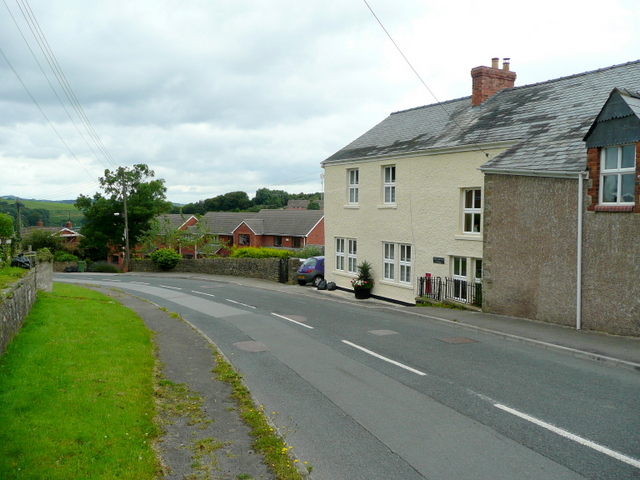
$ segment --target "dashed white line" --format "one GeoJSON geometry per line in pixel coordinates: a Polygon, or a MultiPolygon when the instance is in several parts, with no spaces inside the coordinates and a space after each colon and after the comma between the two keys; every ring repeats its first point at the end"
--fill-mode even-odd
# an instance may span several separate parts
{"type": "Polygon", "coordinates": [[[149,285],[149,283],[145,282],[133,281],[129,282],[132,284],[145,285],[149,285]]]}
{"type": "Polygon", "coordinates": [[[171,289],[176,290],[182,290],[182,288],[178,287],[162,285],[159,285],[159,287],[171,289]]]}
{"type": "Polygon", "coordinates": [[[304,327],[310,329],[314,329],[314,327],[307,325],[303,323],[284,316],[274,313],[271,314],[273,315],[288,321],[304,327]]]}
{"type": "Polygon", "coordinates": [[[520,412],[516,410],[501,404],[495,403],[495,407],[532,423],[573,441],[628,464],[636,468],[640,468],[640,461],[581,437],[524,413],[520,412]]]}
{"type": "Polygon", "coordinates": [[[418,375],[423,376],[427,375],[427,374],[418,370],[386,357],[365,348],[348,341],[342,339],[342,342],[375,357],[402,368],[407,370],[418,375]]]}
{"type": "Polygon", "coordinates": [[[215,297],[215,295],[203,292],[197,291],[192,291],[192,293],[194,293],[207,296],[214,297],[215,297]]]}
{"type": "Polygon", "coordinates": [[[240,305],[246,307],[254,309],[257,307],[249,305],[239,302],[229,299],[225,299],[228,301],[232,303],[240,305]]]}

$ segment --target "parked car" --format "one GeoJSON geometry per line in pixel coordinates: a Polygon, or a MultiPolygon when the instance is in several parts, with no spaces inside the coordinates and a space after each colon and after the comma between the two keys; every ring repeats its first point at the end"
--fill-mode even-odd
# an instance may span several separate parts
{"type": "Polygon", "coordinates": [[[306,259],[297,271],[297,280],[300,285],[306,285],[307,282],[312,282],[314,286],[317,286],[320,281],[324,278],[324,266],[325,256],[318,256],[306,259]]]}

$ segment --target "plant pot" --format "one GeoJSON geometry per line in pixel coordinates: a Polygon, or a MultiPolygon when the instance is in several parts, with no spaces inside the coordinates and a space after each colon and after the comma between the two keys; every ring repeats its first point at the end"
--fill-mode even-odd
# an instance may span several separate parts
{"type": "Polygon", "coordinates": [[[365,299],[370,298],[371,294],[371,289],[354,289],[355,297],[357,299],[365,299]]]}

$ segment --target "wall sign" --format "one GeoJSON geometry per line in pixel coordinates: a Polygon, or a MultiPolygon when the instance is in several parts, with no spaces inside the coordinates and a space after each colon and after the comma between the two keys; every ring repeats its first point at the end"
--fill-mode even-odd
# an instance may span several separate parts
{"type": "Polygon", "coordinates": [[[433,257],[433,263],[436,264],[445,264],[445,258],[441,257],[433,257]]]}

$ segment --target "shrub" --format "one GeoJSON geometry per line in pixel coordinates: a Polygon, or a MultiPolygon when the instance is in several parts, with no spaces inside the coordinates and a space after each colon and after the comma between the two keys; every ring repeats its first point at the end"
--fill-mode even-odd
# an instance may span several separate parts
{"type": "Polygon", "coordinates": [[[233,247],[230,255],[229,256],[233,258],[290,258],[294,253],[288,250],[283,250],[271,248],[245,247],[233,247]]]}
{"type": "Polygon", "coordinates": [[[319,245],[307,245],[295,255],[301,258],[306,258],[320,256],[324,256],[324,247],[319,245]]]}
{"type": "Polygon", "coordinates": [[[44,247],[45,248],[38,249],[36,253],[37,258],[38,262],[49,262],[54,258],[51,252],[48,248],[44,247]]]}
{"type": "Polygon", "coordinates": [[[94,262],[87,266],[87,272],[110,273],[119,273],[118,269],[115,265],[102,261],[94,262]]]}
{"type": "Polygon", "coordinates": [[[180,262],[181,258],[180,254],[174,250],[166,248],[156,250],[150,256],[152,262],[157,265],[160,269],[164,270],[168,270],[172,269],[180,262]]]}
{"type": "Polygon", "coordinates": [[[79,260],[80,259],[76,256],[67,252],[61,251],[57,251],[54,255],[54,260],[57,262],[75,262],[79,260]]]}

